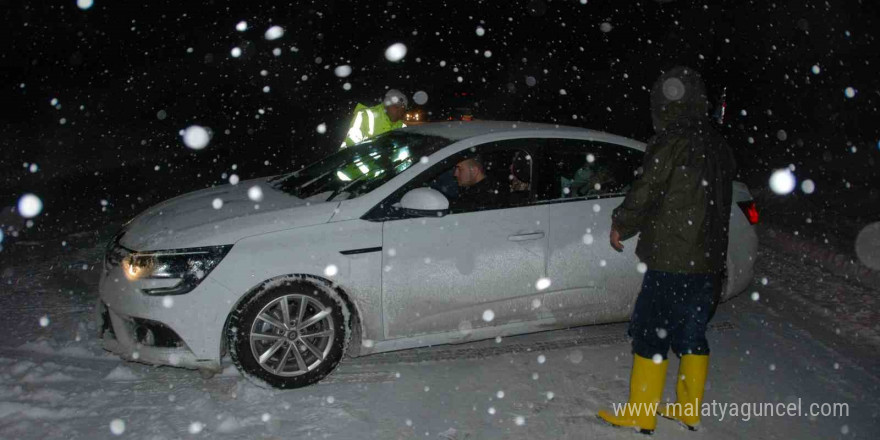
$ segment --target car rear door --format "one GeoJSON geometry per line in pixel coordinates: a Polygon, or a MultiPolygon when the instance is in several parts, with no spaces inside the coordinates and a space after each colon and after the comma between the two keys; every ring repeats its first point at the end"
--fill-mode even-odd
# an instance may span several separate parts
{"type": "Polygon", "coordinates": [[[539,156],[539,171],[542,183],[541,197],[549,206],[548,278],[552,281],[545,299],[547,306],[566,311],[583,323],[607,322],[627,315],[639,290],[642,275],[638,270],[638,259],[634,254],[635,240],[626,241],[624,252],[619,253],[610,248],[609,239],[612,212],[622,201],[641,163],[643,152],[625,146],[589,140],[569,139],[558,139],[539,156]]]}

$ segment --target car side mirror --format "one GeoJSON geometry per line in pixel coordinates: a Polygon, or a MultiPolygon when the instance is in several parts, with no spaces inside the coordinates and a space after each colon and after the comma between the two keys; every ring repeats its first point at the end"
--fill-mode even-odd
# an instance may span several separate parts
{"type": "Polygon", "coordinates": [[[440,192],[431,188],[417,188],[406,192],[401,199],[398,207],[404,210],[409,214],[421,217],[441,217],[448,214],[449,202],[447,198],[440,192]]]}

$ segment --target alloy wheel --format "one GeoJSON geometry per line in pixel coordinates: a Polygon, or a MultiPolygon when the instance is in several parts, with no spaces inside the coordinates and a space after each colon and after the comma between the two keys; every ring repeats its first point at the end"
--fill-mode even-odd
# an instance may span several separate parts
{"type": "Polygon", "coordinates": [[[252,354],[262,368],[274,375],[287,377],[298,376],[315,370],[326,360],[332,348],[335,334],[332,312],[332,308],[309,296],[300,294],[288,294],[275,299],[261,309],[252,323],[249,339],[252,354]]]}

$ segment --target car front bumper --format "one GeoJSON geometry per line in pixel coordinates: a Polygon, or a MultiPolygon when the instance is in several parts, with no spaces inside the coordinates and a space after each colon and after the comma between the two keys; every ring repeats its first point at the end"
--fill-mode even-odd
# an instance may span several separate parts
{"type": "Polygon", "coordinates": [[[167,297],[146,295],[140,290],[146,287],[155,287],[150,280],[130,280],[125,276],[122,266],[109,259],[105,261],[100,284],[99,321],[100,337],[105,349],[118,355],[123,359],[157,365],[166,365],[217,372],[221,370],[220,360],[225,322],[232,305],[219,298],[230,298],[228,289],[210,277],[204,278],[196,288],[185,294],[167,297]]]}
{"type": "Polygon", "coordinates": [[[99,335],[104,349],[113,353],[126,360],[156,365],[165,365],[218,372],[222,370],[219,361],[214,359],[199,359],[186,345],[174,331],[159,322],[135,318],[120,314],[108,307],[103,301],[99,301],[99,335]]]}

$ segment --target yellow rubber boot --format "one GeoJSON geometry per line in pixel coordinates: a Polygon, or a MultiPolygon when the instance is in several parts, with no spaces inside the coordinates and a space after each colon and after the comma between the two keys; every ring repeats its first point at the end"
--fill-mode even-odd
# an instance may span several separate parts
{"type": "Polygon", "coordinates": [[[656,416],[659,403],[662,395],[668,363],[667,359],[657,363],[649,359],[634,354],[633,366],[631,375],[629,405],[619,409],[616,413],[604,410],[598,412],[597,417],[615,426],[635,428],[644,434],[652,434],[656,426],[656,416]]]}
{"type": "Polygon", "coordinates": [[[707,376],[709,359],[709,355],[683,355],[680,362],[676,390],[677,394],[676,405],[668,405],[660,412],[663,417],[681,422],[690,430],[695,430],[700,423],[700,406],[703,401],[705,384],[707,376]]]}

